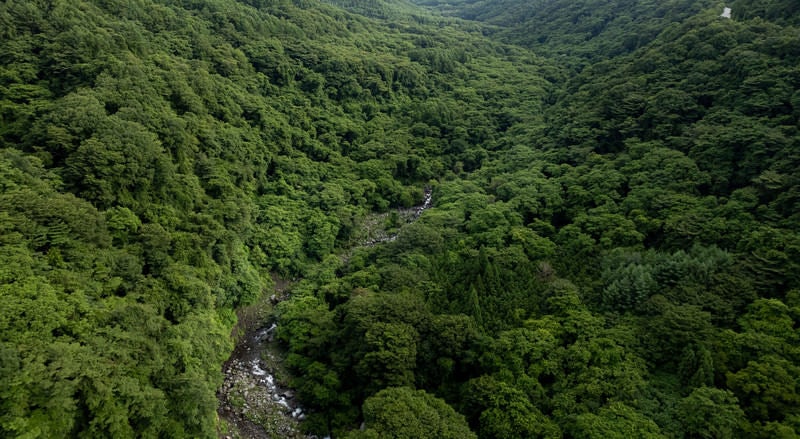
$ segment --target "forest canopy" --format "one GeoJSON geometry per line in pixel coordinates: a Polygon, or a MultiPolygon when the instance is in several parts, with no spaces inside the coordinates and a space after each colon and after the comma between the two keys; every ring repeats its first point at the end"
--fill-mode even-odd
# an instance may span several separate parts
{"type": "Polygon", "coordinates": [[[289,299],[277,305],[278,334],[298,397],[310,411],[303,428],[313,434],[355,438],[430,438],[795,437],[800,427],[800,82],[800,9],[794,1],[731,1],[732,19],[721,18],[722,4],[715,1],[424,1],[102,0],[5,0],[0,11],[0,437],[217,437],[216,399],[238,309],[271,292],[275,278],[294,279],[289,299]],[[411,224],[400,225],[396,241],[362,247],[368,219],[420,204],[431,189],[434,205],[411,224]]]}

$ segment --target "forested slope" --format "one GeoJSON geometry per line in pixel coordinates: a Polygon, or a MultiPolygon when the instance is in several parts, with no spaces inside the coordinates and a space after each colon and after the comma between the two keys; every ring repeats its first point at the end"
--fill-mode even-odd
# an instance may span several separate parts
{"type": "Polygon", "coordinates": [[[721,19],[716,2],[603,2],[450,3],[450,13],[491,24],[442,17],[404,2],[218,0],[62,1],[8,0],[0,5],[0,435],[11,437],[214,437],[220,366],[230,352],[234,310],[270,290],[273,275],[296,278],[291,299],[278,305],[279,332],[299,396],[311,413],[304,427],[315,433],[355,438],[686,437],[795,437],[800,426],[800,266],[800,33],[795,3],[734,1],[734,20],[721,19]],[[356,248],[364,216],[418,203],[426,187],[433,187],[434,205],[390,243],[356,248]],[[578,16],[584,25],[601,16],[599,31],[562,25],[578,16]]]}
{"type": "MultiPolygon", "coordinates": [[[[666,24],[641,49],[619,47],[597,56],[613,60],[590,62],[550,98],[543,131],[522,122],[507,130],[476,171],[458,180],[444,178],[434,192],[437,205],[391,244],[359,251],[345,263],[331,258],[296,289],[297,298],[281,306],[282,336],[291,349],[298,389],[326,415],[309,421],[319,431],[358,423],[352,408],[385,386],[416,386],[443,397],[468,418],[469,425],[482,438],[549,437],[795,437],[800,407],[797,337],[800,242],[798,218],[798,143],[799,35],[791,14],[773,22],[761,18],[724,20],[716,7],[691,14],[665,17],[666,24]]],[[[399,403],[382,417],[364,410],[367,430],[351,437],[381,437],[381,430],[411,417],[399,403]]],[[[493,34],[501,39],[518,32],[513,28],[493,34]]],[[[599,36],[595,43],[611,44],[614,40],[599,36]]],[[[648,21],[628,28],[649,30],[648,21]]],[[[565,19],[555,8],[551,20],[565,19]]]]}
{"type": "Polygon", "coordinates": [[[565,0],[468,0],[454,1],[418,0],[419,4],[435,8],[446,14],[493,24],[495,37],[529,47],[538,52],[558,57],[577,57],[582,66],[586,60],[598,60],[628,53],[649,43],[665,28],[673,23],[677,23],[704,10],[718,6],[722,13],[722,3],[710,0],[695,1],[691,0],[577,0],[573,1],[565,0]]]}
{"type": "Polygon", "coordinates": [[[792,0],[780,0],[765,2],[750,0],[731,0],[726,2],[714,0],[542,0],[415,0],[415,3],[429,7],[448,15],[493,24],[492,33],[494,38],[528,47],[539,53],[555,57],[562,63],[566,61],[578,67],[585,66],[587,60],[596,61],[629,53],[650,43],[666,28],[704,11],[720,14],[724,6],[732,8],[733,19],[746,19],[763,18],[780,25],[797,24],[800,16],[800,5],[792,0]]]}
{"type": "Polygon", "coordinates": [[[9,1],[0,4],[0,188],[0,249],[0,435],[6,437],[207,437],[214,434],[216,391],[221,379],[220,366],[231,350],[229,334],[235,318],[232,310],[271,288],[270,273],[301,277],[307,266],[350,242],[355,225],[365,213],[418,203],[428,182],[454,168],[474,170],[505,124],[505,110],[496,96],[515,96],[535,110],[524,118],[541,126],[540,101],[549,86],[538,70],[553,70],[527,53],[480,41],[456,27],[441,29],[410,21],[388,27],[318,3],[206,1],[9,1]],[[513,90],[524,81],[524,92],[513,90]]]}

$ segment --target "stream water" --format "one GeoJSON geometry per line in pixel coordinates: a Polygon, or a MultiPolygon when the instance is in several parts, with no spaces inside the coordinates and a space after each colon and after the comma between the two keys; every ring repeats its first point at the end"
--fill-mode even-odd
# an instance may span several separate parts
{"type": "Polygon", "coordinates": [[[270,326],[248,331],[240,340],[230,358],[223,367],[225,378],[222,388],[218,392],[220,403],[218,414],[232,427],[231,431],[221,432],[220,437],[265,439],[270,438],[301,438],[312,439],[317,437],[302,435],[297,424],[305,418],[305,413],[295,396],[294,391],[286,386],[277,376],[280,376],[280,359],[273,338],[277,325],[273,322],[270,326]]]}
{"type": "MultiPolygon", "coordinates": [[[[245,334],[239,339],[230,359],[223,365],[224,381],[218,392],[219,405],[218,416],[225,421],[219,435],[220,439],[271,439],[276,438],[301,439],[329,439],[300,433],[299,424],[306,416],[305,410],[295,396],[295,392],[280,378],[288,376],[283,369],[280,351],[274,338],[277,323],[263,324],[269,321],[269,316],[263,314],[270,305],[262,303],[238,311],[237,332],[245,334]]],[[[398,211],[406,225],[415,222],[432,204],[432,191],[426,188],[423,203],[412,208],[398,211]]],[[[396,233],[384,234],[370,238],[356,246],[370,246],[396,240],[401,230],[396,233]]],[[[276,281],[276,292],[269,300],[274,304],[287,298],[287,282],[276,281]]]]}
{"type": "MultiPolygon", "coordinates": [[[[404,222],[404,226],[416,221],[425,210],[429,209],[432,205],[432,188],[426,188],[424,194],[423,203],[414,207],[403,209],[399,209],[396,211],[400,220],[404,222]]],[[[393,233],[384,233],[379,226],[377,230],[372,230],[368,231],[368,238],[355,247],[371,246],[387,242],[393,242],[398,238],[400,231],[393,233]]],[[[376,217],[378,221],[386,218],[387,214],[381,214],[376,217]]]]}

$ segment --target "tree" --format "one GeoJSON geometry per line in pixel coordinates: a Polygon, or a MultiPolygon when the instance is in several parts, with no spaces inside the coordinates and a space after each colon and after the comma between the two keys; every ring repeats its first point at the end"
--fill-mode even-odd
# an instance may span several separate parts
{"type": "Polygon", "coordinates": [[[727,375],[727,385],[739,399],[748,417],[754,420],[765,422],[772,421],[780,421],[789,415],[800,415],[800,395],[798,391],[798,377],[800,377],[800,367],[784,359],[772,355],[768,355],[756,361],[750,361],[744,369],[727,375]]]}
{"type": "Polygon", "coordinates": [[[369,383],[367,389],[380,389],[385,387],[406,386],[413,385],[416,362],[418,333],[412,326],[402,323],[385,323],[379,322],[372,325],[365,334],[365,352],[357,367],[362,382],[369,383]]]}
{"type": "Polygon", "coordinates": [[[462,399],[470,424],[477,427],[480,437],[495,439],[508,439],[524,437],[537,438],[556,438],[561,436],[558,426],[544,415],[538,408],[533,405],[526,394],[514,386],[489,376],[483,376],[469,381],[465,386],[462,399]]]}
{"type": "Polygon", "coordinates": [[[347,437],[351,439],[367,439],[380,438],[403,439],[476,439],[476,435],[468,427],[463,416],[457,413],[444,401],[422,390],[413,390],[407,387],[390,387],[379,392],[365,401],[363,407],[365,431],[351,432],[347,437]]]}
{"type": "Polygon", "coordinates": [[[602,299],[603,305],[611,309],[619,311],[634,310],[652,296],[658,289],[658,285],[653,277],[652,268],[643,265],[635,264],[630,264],[620,268],[604,277],[607,277],[608,286],[602,291],[602,299]]]}
{"type": "Polygon", "coordinates": [[[687,438],[720,439],[727,439],[739,437],[746,422],[743,410],[739,407],[737,398],[730,391],[704,386],[693,390],[691,394],[680,401],[677,408],[679,417],[687,438]]]}
{"type": "Polygon", "coordinates": [[[572,436],[577,439],[599,439],[603,438],[616,439],[624,439],[633,437],[651,439],[667,438],[660,431],[659,427],[654,422],[632,408],[622,403],[616,402],[603,407],[596,413],[584,413],[576,416],[573,424],[570,429],[572,436]]]}

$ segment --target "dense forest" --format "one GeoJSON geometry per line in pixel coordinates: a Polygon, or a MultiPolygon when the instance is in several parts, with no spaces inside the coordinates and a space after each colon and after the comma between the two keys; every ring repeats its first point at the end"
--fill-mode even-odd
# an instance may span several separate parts
{"type": "Polygon", "coordinates": [[[3,0],[0,4],[0,437],[88,437],[217,437],[216,392],[222,381],[222,364],[230,354],[237,309],[271,293],[274,279],[292,279],[290,295],[274,312],[293,387],[310,413],[302,426],[313,435],[350,438],[795,438],[800,430],[800,8],[796,1],[576,0],[365,0],[3,0]],[[362,247],[365,222],[381,212],[399,236],[391,242],[362,247]],[[434,206],[404,226],[392,212],[419,204],[430,188],[434,206]],[[719,17],[723,6],[732,7],[732,19],[719,17]]]}

